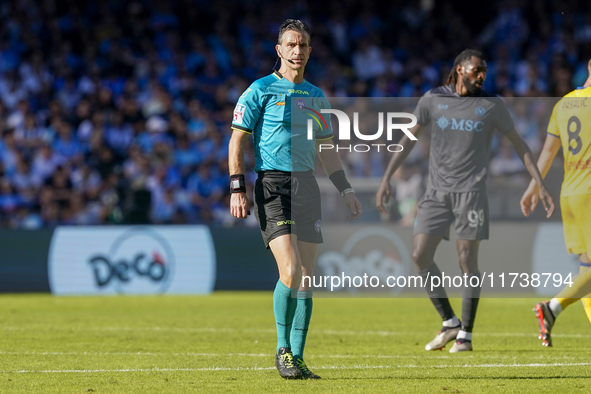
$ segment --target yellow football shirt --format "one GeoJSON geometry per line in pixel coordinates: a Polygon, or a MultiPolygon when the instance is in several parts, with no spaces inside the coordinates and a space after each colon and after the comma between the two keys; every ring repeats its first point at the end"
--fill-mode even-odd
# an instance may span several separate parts
{"type": "Polygon", "coordinates": [[[555,105],[548,127],[547,132],[561,139],[564,157],[564,180],[562,186],[561,196],[570,196],[586,194],[591,194],[591,87],[571,91],[555,105]]]}

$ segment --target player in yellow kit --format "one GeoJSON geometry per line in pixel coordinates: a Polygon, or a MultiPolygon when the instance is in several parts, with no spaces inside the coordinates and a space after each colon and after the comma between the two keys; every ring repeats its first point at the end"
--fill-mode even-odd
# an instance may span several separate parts
{"type": "MultiPolygon", "coordinates": [[[[580,254],[580,271],[572,285],[564,288],[556,297],[549,301],[538,303],[534,309],[540,325],[540,337],[544,346],[553,346],[550,334],[555,320],[563,309],[581,298],[587,315],[591,321],[591,262],[589,254],[591,253],[591,59],[588,64],[589,76],[584,85],[568,94],[555,105],[549,124],[544,146],[537,164],[543,177],[547,174],[554,158],[562,145],[564,157],[564,177],[560,198],[566,246],[569,253],[580,254]]],[[[534,210],[537,203],[537,187],[533,179],[521,200],[521,209],[526,217],[534,210]]]]}

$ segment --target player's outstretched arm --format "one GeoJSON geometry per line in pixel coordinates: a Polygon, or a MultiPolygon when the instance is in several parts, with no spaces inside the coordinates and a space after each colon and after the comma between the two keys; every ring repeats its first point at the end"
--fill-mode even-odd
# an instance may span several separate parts
{"type": "MultiPolygon", "coordinates": [[[[545,178],[557,153],[560,150],[561,146],[560,138],[548,133],[546,139],[538,160],[537,165],[542,177],[545,178]]],[[[534,211],[538,201],[538,195],[539,189],[535,181],[532,179],[527,189],[524,193],[520,202],[522,213],[527,217],[534,211]]]]}
{"type": "MultiPolygon", "coordinates": [[[[244,144],[250,134],[234,129],[229,144],[229,168],[230,176],[240,175],[244,176],[245,169],[244,162],[244,144]]],[[[232,216],[241,219],[246,219],[248,214],[249,202],[245,192],[231,192],[230,207],[232,216]]]]}
{"type": "MultiPolygon", "coordinates": [[[[553,199],[547,190],[544,184],[539,170],[534,161],[532,153],[529,147],[523,139],[518,133],[514,127],[506,134],[505,134],[512,144],[516,152],[524,164],[527,170],[534,180],[538,187],[538,195],[541,200],[546,211],[547,218],[551,217],[555,209],[555,204],[553,199]]],[[[525,213],[522,205],[522,213],[525,213]]]]}
{"type": "MultiPolygon", "coordinates": [[[[345,184],[348,184],[344,175],[342,163],[339,154],[333,149],[329,149],[319,150],[319,142],[316,143],[316,148],[319,153],[319,157],[325,170],[337,188],[339,188],[334,179],[334,174],[342,173],[341,177],[344,179],[345,184]]],[[[350,211],[350,213],[347,217],[348,219],[355,220],[361,216],[362,212],[362,205],[358,200],[352,188],[348,188],[340,192],[346,205],[350,211]]],[[[340,181],[337,178],[337,183],[340,181]]]]}
{"type": "MultiPolygon", "coordinates": [[[[391,194],[391,190],[389,182],[392,176],[405,160],[417,142],[412,140],[405,134],[398,144],[403,145],[403,150],[397,154],[393,155],[386,169],[376,195],[376,205],[380,212],[386,214],[387,212],[383,204],[388,202],[391,194]]],[[[418,124],[408,130],[417,138],[418,138],[423,131],[425,127],[418,124]]]]}

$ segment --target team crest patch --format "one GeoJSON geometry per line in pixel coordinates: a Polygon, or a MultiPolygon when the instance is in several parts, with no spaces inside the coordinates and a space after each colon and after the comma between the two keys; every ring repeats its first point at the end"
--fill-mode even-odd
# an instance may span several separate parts
{"type": "Polygon", "coordinates": [[[478,116],[484,116],[486,113],[486,109],[484,107],[480,106],[479,105],[476,109],[475,107],[475,114],[478,116]]]}
{"type": "Polygon", "coordinates": [[[321,227],[321,222],[319,219],[315,224],[315,231],[318,233],[320,233],[321,227]]]}
{"type": "Polygon", "coordinates": [[[306,105],[304,100],[303,99],[299,99],[297,100],[296,101],[296,105],[298,108],[298,109],[302,110],[306,105]]]}
{"type": "Polygon", "coordinates": [[[233,123],[238,124],[242,124],[245,110],[245,105],[241,104],[237,104],[234,110],[233,119],[233,123]]]}

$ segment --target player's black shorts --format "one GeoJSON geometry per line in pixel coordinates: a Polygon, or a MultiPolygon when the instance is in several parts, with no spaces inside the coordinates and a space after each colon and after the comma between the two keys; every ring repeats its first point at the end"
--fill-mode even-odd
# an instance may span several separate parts
{"type": "Polygon", "coordinates": [[[254,207],[255,215],[259,223],[265,245],[268,249],[270,241],[284,234],[295,234],[300,241],[318,244],[324,242],[320,226],[321,218],[321,208],[320,191],[312,171],[304,172],[262,171],[258,173],[258,178],[255,184],[254,193],[254,207]]]}
{"type": "Polygon", "coordinates": [[[457,192],[450,192],[428,189],[419,202],[416,223],[413,234],[430,234],[441,235],[444,239],[449,240],[449,227],[455,221],[455,228],[458,239],[471,240],[489,239],[489,213],[487,191],[457,192]]]}

